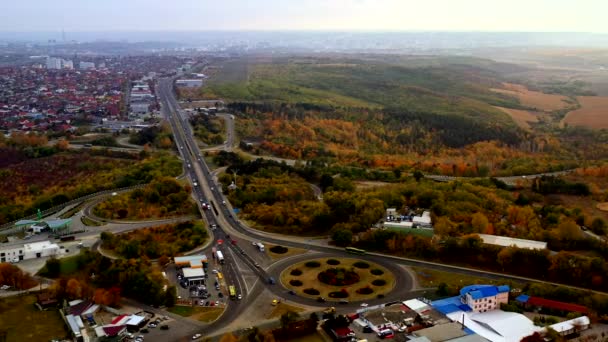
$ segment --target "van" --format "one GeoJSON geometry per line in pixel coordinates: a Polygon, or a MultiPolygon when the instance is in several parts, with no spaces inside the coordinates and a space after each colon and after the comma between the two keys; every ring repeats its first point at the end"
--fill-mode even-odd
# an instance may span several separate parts
{"type": "Polygon", "coordinates": [[[377,334],[378,337],[382,339],[389,338],[393,338],[394,336],[394,332],[390,329],[382,329],[384,330],[380,330],[377,334]]]}

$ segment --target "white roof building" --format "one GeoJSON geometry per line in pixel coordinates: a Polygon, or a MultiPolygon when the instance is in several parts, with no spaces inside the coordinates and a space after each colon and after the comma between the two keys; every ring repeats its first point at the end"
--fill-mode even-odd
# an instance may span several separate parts
{"type": "Polygon", "coordinates": [[[204,270],[201,268],[184,268],[183,270],[184,278],[188,279],[189,280],[194,280],[203,279],[205,274],[204,270]]]}
{"type": "Polygon", "coordinates": [[[484,234],[477,234],[482,239],[483,243],[493,245],[501,246],[505,247],[514,246],[519,248],[534,249],[547,249],[547,242],[530,240],[514,238],[503,236],[492,235],[484,234]]]}
{"type": "Polygon", "coordinates": [[[589,328],[590,322],[589,317],[583,316],[574,319],[562,322],[557,323],[550,326],[550,328],[563,335],[567,335],[575,332],[577,326],[582,330],[589,328]]]}
{"type": "Polygon", "coordinates": [[[428,304],[421,301],[417,299],[410,299],[412,300],[407,300],[402,302],[403,304],[412,310],[418,312],[422,312],[427,310],[430,308],[428,304]]]}
{"type": "Polygon", "coordinates": [[[543,328],[535,326],[532,321],[522,314],[511,312],[507,312],[499,310],[494,310],[488,312],[478,313],[459,311],[452,312],[447,314],[448,318],[456,322],[463,322],[467,328],[486,339],[493,342],[518,342],[525,337],[531,335],[535,332],[541,332],[543,328]]]}

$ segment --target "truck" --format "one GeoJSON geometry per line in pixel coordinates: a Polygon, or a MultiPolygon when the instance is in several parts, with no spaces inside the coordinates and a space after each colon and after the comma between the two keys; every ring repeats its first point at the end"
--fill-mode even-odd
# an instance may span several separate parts
{"type": "Polygon", "coordinates": [[[224,264],[224,260],[223,253],[219,250],[217,250],[216,253],[216,257],[217,261],[221,264],[224,264]]]}
{"type": "Polygon", "coordinates": [[[258,248],[260,252],[264,252],[265,250],[265,246],[260,242],[255,242],[252,244],[258,248]]]}

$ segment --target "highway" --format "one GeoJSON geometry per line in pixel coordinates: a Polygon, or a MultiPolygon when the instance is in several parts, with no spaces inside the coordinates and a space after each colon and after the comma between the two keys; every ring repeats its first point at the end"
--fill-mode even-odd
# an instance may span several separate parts
{"type": "MultiPolygon", "coordinates": [[[[200,207],[204,201],[212,204],[213,210],[200,210],[209,224],[218,224],[218,229],[214,233],[216,238],[224,239],[224,243],[219,247],[232,253],[224,253],[231,256],[223,267],[227,281],[238,286],[237,292],[243,293],[243,301],[230,301],[223,315],[200,332],[204,335],[210,335],[236,318],[243,307],[251,303],[264,287],[276,294],[285,296],[285,290],[279,285],[268,284],[269,273],[276,277],[280,269],[273,265],[267,271],[258,266],[245,246],[251,247],[250,240],[259,241],[334,255],[348,256],[344,249],[331,246],[313,240],[277,234],[270,234],[251,229],[235,218],[226,199],[221,193],[194,139],[189,125],[185,120],[173,93],[172,80],[166,78],[159,81],[158,94],[162,104],[162,112],[170,122],[178,149],[188,169],[188,175],[195,186],[193,190],[200,207]],[[250,290],[244,286],[243,267],[250,270],[260,278],[250,290]],[[237,245],[231,244],[227,236],[240,241],[237,245]]],[[[554,285],[564,285],[527,278],[469,268],[375,253],[357,257],[385,264],[424,267],[444,271],[496,279],[500,278],[513,280],[541,282],[554,285]]],[[[293,301],[311,304],[309,299],[290,297],[293,301]]],[[[402,294],[409,291],[408,281],[404,280],[402,294]]],[[[588,290],[571,286],[566,287],[589,291],[588,290]]],[[[231,133],[231,142],[235,139],[231,133]]]]}

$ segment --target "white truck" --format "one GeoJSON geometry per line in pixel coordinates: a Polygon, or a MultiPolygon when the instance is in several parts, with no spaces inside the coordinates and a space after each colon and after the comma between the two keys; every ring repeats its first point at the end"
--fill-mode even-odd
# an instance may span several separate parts
{"type": "Polygon", "coordinates": [[[258,248],[260,252],[264,252],[265,248],[264,250],[265,246],[260,242],[253,242],[252,244],[258,248]]]}
{"type": "Polygon", "coordinates": [[[221,264],[224,264],[224,260],[223,253],[219,250],[217,250],[216,253],[216,257],[217,261],[221,264]]]}

